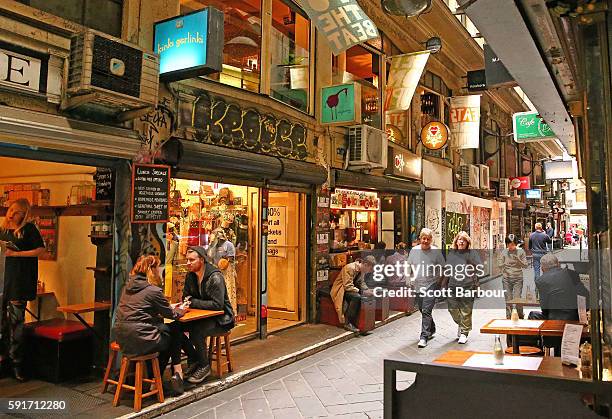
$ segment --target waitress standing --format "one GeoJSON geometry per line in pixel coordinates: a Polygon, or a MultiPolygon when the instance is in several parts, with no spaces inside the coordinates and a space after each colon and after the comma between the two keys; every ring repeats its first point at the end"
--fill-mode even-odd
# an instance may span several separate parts
{"type": "Polygon", "coordinates": [[[4,287],[2,303],[2,317],[0,335],[0,361],[3,362],[9,357],[12,363],[14,377],[19,381],[25,381],[22,371],[23,351],[23,335],[26,303],[36,298],[38,275],[38,257],[45,253],[45,247],[41,234],[33,223],[29,222],[31,209],[28,199],[18,199],[9,206],[6,216],[0,225],[0,240],[13,243],[7,246],[6,254],[4,287]]]}

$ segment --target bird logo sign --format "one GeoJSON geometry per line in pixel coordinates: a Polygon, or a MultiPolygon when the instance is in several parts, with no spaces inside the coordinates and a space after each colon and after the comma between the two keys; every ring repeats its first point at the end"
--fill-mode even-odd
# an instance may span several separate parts
{"type": "Polygon", "coordinates": [[[323,88],[322,101],[323,110],[322,115],[322,123],[333,124],[352,122],[356,121],[355,88],[354,84],[339,85],[326,87],[323,88]]]}

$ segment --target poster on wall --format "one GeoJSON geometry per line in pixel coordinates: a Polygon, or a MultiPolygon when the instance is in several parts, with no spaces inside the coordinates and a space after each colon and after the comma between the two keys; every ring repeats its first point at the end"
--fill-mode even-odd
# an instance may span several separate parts
{"type": "Polygon", "coordinates": [[[470,234],[470,215],[451,212],[445,212],[445,249],[451,249],[454,239],[459,232],[464,231],[470,234]]]}
{"type": "Polygon", "coordinates": [[[267,255],[270,257],[275,257],[286,258],[287,254],[286,244],[287,234],[287,220],[286,216],[287,210],[287,206],[272,206],[268,208],[268,232],[267,241],[268,245],[267,250],[267,255]]]}
{"type": "Polygon", "coordinates": [[[356,0],[300,0],[300,5],[315,25],[318,30],[327,40],[331,50],[334,55],[338,55],[352,46],[362,43],[370,39],[374,39],[379,37],[378,31],[372,20],[366,15],[359,5],[356,0]]]}
{"type": "Polygon", "coordinates": [[[356,83],[343,84],[325,87],[322,88],[321,108],[321,122],[324,124],[349,124],[361,122],[361,93],[360,85],[356,83]]]}
{"type": "Polygon", "coordinates": [[[409,110],[412,99],[430,54],[429,50],[396,56],[392,58],[392,62],[385,90],[385,105],[384,109],[388,112],[409,110]]]}
{"type": "Polygon", "coordinates": [[[450,112],[451,130],[455,146],[459,149],[466,149],[479,148],[480,142],[480,95],[470,95],[468,96],[459,96],[450,98],[450,112]]]}

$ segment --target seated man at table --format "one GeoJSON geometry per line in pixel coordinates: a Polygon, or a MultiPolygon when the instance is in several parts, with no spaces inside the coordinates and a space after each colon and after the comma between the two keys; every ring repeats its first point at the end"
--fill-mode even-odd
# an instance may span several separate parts
{"type": "Polygon", "coordinates": [[[202,382],[211,373],[205,340],[207,336],[226,333],[234,327],[234,313],[229,299],[223,274],[213,265],[206,260],[206,250],[200,246],[190,246],[186,255],[189,272],[186,277],[183,293],[183,299],[190,298],[191,308],[198,309],[224,311],[221,315],[185,323],[185,330],[189,332],[189,339],[183,347],[193,362],[185,373],[188,377],[188,382],[196,384],[202,382]]]}
{"type": "Polygon", "coordinates": [[[360,332],[356,326],[361,306],[361,296],[370,290],[365,281],[365,275],[372,272],[373,268],[376,263],[374,256],[370,255],[362,259],[348,264],[343,267],[340,273],[336,278],[332,286],[330,294],[336,310],[340,323],[344,324],[345,329],[354,332],[360,332]]]}

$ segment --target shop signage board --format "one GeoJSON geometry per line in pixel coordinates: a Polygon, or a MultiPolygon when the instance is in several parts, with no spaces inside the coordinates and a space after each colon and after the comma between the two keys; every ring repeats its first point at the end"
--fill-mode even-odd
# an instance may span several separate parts
{"type": "Polygon", "coordinates": [[[430,54],[430,51],[421,51],[413,53],[401,55],[393,57],[385,92],[385,111],[389,112],[407,110],[410,108],[411,102],[430,54]]]}
{"type": "Polygon", "coordinates": [[[484,44],[484,48],[486,84],[487,88],[504,87],[510,87],[518,85],[507,69],[488,44],[484,44]]]}
{"type": "Polygon", "coordinates": [[[342,209],[366,211],[377,211],[380,206],[378,195],[376,192],[363,191],[346,189],[336,188],[331,196],[331,209],[342,209]]]}
{"type": "Polygon", "coordinates": [[[277,257],[286,258],[287,254],[286,255],[287,225],[286,213],[287,207],[285,206],[274,206],[268,208],[268,218],[267,255],[270,257],[277,257]]]}
{"type": "Polygon", "coordinates": [[[530,189],[531,185],[530,184],[530,179],[527,175],[522,177],[513,177],[509,178],[510,182],[510,185],[512,189],[521,190],[525,190],[530,189]]]}
{"type": "Polygon", "coordinates": [[[46,92],[47,85],[48,67],[49,56],[41,53],[3,42],[0,42],[0,86],[18,90],[24,92],[33,93],[37,94],[46,92]]]}
{"type": "Polygon", "coordinates": [[[132,223],[163,223],[168,221],[169,215],[170,170],[170,166],[146,164],[140,164],[134,163],[132,171],[132,196],[131,217],[132,223]]]}
{"type": "Polygon", "coordinates": [[[467,83],[468,91],[473,92],[486,90],[487,86],[487,82],[486,77],[485,70],[477,70],[473,71],[467,71],[467,83]]]}
{"type": "Polygon", "coordinates": [[[327,40],[331,50],[334,55],[338,55],[354,45],[362,43],[370,39],[374,39],[379,37],[378,31],[372,20],[363,11],[356,0],[300,0],[300,5],[315,25],[318,30],[327,40]]]}
{"type": "Polygon", "coordinates": [[[534,199],[538,200],[542,199],[542,190],[540,189],[528,189],[526,190],[525,191],[525,195],[526,199],[534,199]]]}
{"type": "Polygon", "coordinates": [[[361,122],[361,92],[360,85],[356,83],[345,84],[323,87],[321,97],[321,122],[324,124],[352,124],[361,122]]]}
{"type": "Polygon", "coordinates": [[[448,127],[444,123],[437,121],[432,121],[427,124],[422,128],[420,137],[423,144],[427,149],[432,150],[438,150],[446,146],[448,142],[449,132],[448,127]]]}
{"type": "Polygon", "coordinates": [[[459,149],[468,149],[479,148],[480,141],[480,95],[470,95],[466,96],[450,97],[450,112],[451,130],[455,146],[459,149]]]}
{"type": "Polygon", "coordinates": [[[160,57],[160,78],[166,81],[180,80],[222,71],[223,49],[218,46],[223,45],[224,35],[223,12],[212,7],[208,7],[195,12],[155,23],[154,28],[154,45],[153,49],[160,57]]]}
{"type": "Polygon", "coordinates": [[[555,180],[561,180],[570,179],[574,177],[573,160],[559,160],[557,161],[544,161],[544,172],[546,181],[555,180]]]}
{"type": "Polygon", "coordinates": [[[112,169],[108,168],[97,168],[94,177],[96,192],[96,197],[95,199],[99,201],[112,200],[114,199],[114,186],[113,182],[112,169]]]}
{"type": "Polygon", "coordinates": [[[530,112],[522,112],[513,114],[513,127],[514,141],[518,143],[522,143],[535,141],[539,141],[543,139],[552,139],[557,137],[548,124],[539,116],[537,111],[532,111],[530,112]]]}
{"type": "Polygon", "coordinates": [[[415,154],[397,147],[389,147],[388,154],[388,160],[387,169],[385,169],[385,174],[389,175],[414,179],[421,179],[422,166],[421,157],[415,154]]]}

